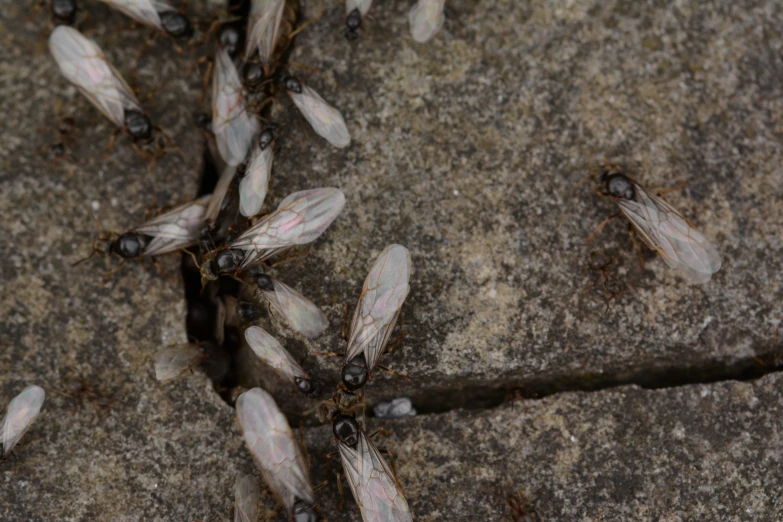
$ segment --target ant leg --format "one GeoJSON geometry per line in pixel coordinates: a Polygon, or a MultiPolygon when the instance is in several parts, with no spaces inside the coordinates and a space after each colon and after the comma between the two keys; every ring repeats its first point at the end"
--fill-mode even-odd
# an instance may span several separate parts
{"type": "Polygon", "coordinates": [[[310,254],[310,250],[306,250],[304,251],[295,253],[287,255],[274,263],[270,265],[269,264],[270,268],[274,268],[286,262],[297,258],[306,256],[310,254]]]}
{"type": "Polygon", "coordinates": [[[337,484],[340,497],[340,504],[338,508],[338,513],[341,512],[344,504],[344,497],[342,484],[341,479],[341,474],[339,471],[335,472],[337,477],[337,484]]]}
{"type": "Polygon", "coordinates": [[[287,38],[291,39],[304,30],[308,26],[317,21],[324,15],[325,9],[322,5],[319,13],[314,17],[304,22],[296,29],[289,34],[287,38]]]}
{"type": "Polygon", "coordinates": [[[590,234],[585,242],[590,243],[598,233],[600,233],[603,228],[612,220],[620,216],[621,212],[621,210],[610,216],[600,223],[593,233],[590,234]]]}
{"type": "Polygon", "coordinates": [[[348,311],[349,311],[347,302],[344,305],[344,312],[343,323],[341,327],[341,337],[344,341],[348,342],[348,311]]]}
{"type": "Polygon", "coordinates": [[[173,282],[178,282],[178,278],[177,277],[167,273],[154,257],[150,259],[161,275],[162,275],[168,279],[173,282]]]}
{"type": "Polygon", "coordinates": [[[399,372],[392,370],[387,367],[379,365],[376,367],[387,372],[408,382],[413,382],[413,380],[409,377],[399,372]]]}
{"type": "Polygon", "coordinates": [[[660,188],[653,190],[652,192],[659,196],[659,197],[666,193],[676,191],[682,189],[687,183],[687,179],[673,186],[660,188]]]}
{"type": "Polygon", "coordinates": [[[205,73],[204,73],[202,86],[201,93],[197,102],[197,105],[200,106],[203,104],[204,100],[213,71],[214,64],[212,60],[209,60],[205,73]]]}
{"type": "Polygon", "coordinates": [[[152,30],[151,35],[147,38],[135,57],[135,61],[138,62],[151,44],[155,39],[157,35],[158,31],[152,30]]]}
{"type": "Polygon", "coordinates": [[[114,145],[117,136],[121,130],[120,128],[115,128],[114,132],[113,132],[111,137],[107,146],[106,152],[104,154],[101,159],[102,162],[106,160],[110,153],[114,145]]]}
{"type": "Polygon", "coordinates": [[[407,330],[403,329],[400,333],[398,337],[391,343],[384,353],[387,354],[391,354],[394,349],[401,344],[407,335],[407,330]]]}
{"type": "Polygon", "coordinates": [[[115,273],[123,267],[127,260],[123,259],[122,262],[104,276],[101,284],[104,285],[112,278],[115,273]]]}
{"type": "Polygon", "coordinates": [[[378,451],[387,455],[389,459],[394,479],[398,484],[400,482],[399,481],[397,473],[395,461],[392,454],[389,450],[385,449],[379,449],[378,451]]]}
{"type": "Polygon", "coordinates": [[[635,233],[632,225],[629,223],[628,229],[631,239],[637,250],[639,258],[640,263],[640,267],[643,271],[645,267],[643,252],[641,246],[635,237],[635,233]]]}

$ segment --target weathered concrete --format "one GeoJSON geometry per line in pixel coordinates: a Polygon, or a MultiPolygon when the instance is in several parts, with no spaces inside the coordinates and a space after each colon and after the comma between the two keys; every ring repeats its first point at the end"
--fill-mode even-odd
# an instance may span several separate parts
{"type": "MultiPolygon", "coordinates": [[[[305,260],[280,266],[278,275],[325,307],[333,326],[310,350],[343,350],[338,336],[344,302],[353,309],[372,259],[390,242],[409,247],[414,266],[410,294],[400,315],[409,336],[385,363],[415,379],[400,390],[420,401],[447,396],[460,405],[459,390],[523,385],[550,390],[618,379],[644,379],[652,373],[722,367],[780,348],[781,333],[782,157],[777,123],[783,116],[780,24],[783,14],[775,2],[666,2],[654,4],[634,2],[449,2],[451,12],[443,31],[426,45],[414,44],[408,33],[406,1],[375,4],[355,43],[341,37],[344,12],[336,6],[298,37],[292,60],[319,68],[306,79],[344,114],[354,140],[348,149],[336,150],[312,133],[293,109],[281,113],[284,129],[271,186],[274,202],[291,191],[319,185],[341,187],[348,197],[343,214],[305,260]],[[629,165],[633,175],[650,188],[687,182],[684,189],[666,195],[721,251],[725,265],[707,286],[689,286],[649,251],[642,271],[624,223],[617,219],[589,246],[584,240],[615,208],[579,184],[591,163],[602,158],[629,165]],[[585,264],[592,248],[604,249],[620,261],[613,274],[628,288],[606,308],[606,293],[585,264]]],[[[399,394],[391,377],[379,374],[368,392],[379,399],[399,394]]],[[[318,360],[323,371],[337,372],[337,359],[318,360]]]]}
{"type": "MultiPolygon", "coordinates": [[[[444,520],[512,520],[505,496],[516,494],[547,521],[597,521],[601,520],[666,521],[706,520],[774,522],[783,512],[781,463],[783,459],[783,375],[774,374],[754,383],[731,382],[648,391],[633,386],[592,393],[565,393],[538,401],[516,402],[481,412],[460,411],[393,421],[369,419],[368,428],[386,427],[392,435],[378,438],[378,446],[388,448],[394,455],[398,474],[415,520],[425,522],[444,520]]],[[[329,426],[309,432],[306,438],[314,464],[314,481],[330,475],[330,483],[317,494],[324,514],[332,514],[340,502],[337,487],[322,457],[335,449],[329,426]]],[[[346,505],[338,520],[355,522],[362,520],[346,486],[346,505]]]]}
{"type": "MultiPolygon", "coordinates": [[[[0,342],[0,410],[26,383],[44,386],[47,396],[42,413],[9,460],[0,464],[0,519],[7,521],[61,520],[190,521],[228,513],[235,471],[251,471],[252,465],[237,458],[242,445],[232,426],[233,413],[213,392],[205,377],[197,375],[165,387],[155,382],[152,356],[162,345],[185,342],[182,284],[163,277],[151,263],[130,262],[104,287],[101,276],[118,261],[94,259],[72,268],[72,263],[88,255],[95,237],[94,212],[105,230],[122,231],[142,221],[145,208],[190,199],[196,192],[203,151],[201,132],[191,124],[200,85],[195,70],[190,79],[180,73],[194,61],[192,54],[177,55],[168,41],[159,38],[142,59],[135,73],[142,93],[166,84],[144,107],[185,153],[166,155],[147,171],[147,162],[135,153],[126,137],[120,136],[106,160],[101,162],[113,126],[62,78],[46,48],[44,9],[28,24],[29,6],[14,2],[2,2],[0,76],[0,119],[6,123],[0,146],[0,241],[5,247],[0,266],[0,342]],[[59,116],[72,115],[78,128],[70,144],[73,161],[51,161],[47,146],[56,141],[59,116]],[[81,395],[73,389],[84,386],[81,395]]],[[[149,33],[137,30],[117,30],[128,22],[98,2],[85,3],[93,21],[83,29],[102,46],[112,63],[129,79],[135,55],[149,33]]],[[[179,256],[160,259],[165,270],[173,276],[179,273],[179,256]]]]}

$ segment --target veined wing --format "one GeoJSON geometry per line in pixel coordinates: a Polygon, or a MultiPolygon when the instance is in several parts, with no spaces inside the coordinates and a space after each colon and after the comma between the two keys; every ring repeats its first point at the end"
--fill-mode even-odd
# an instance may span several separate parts
{"type": "Polygon", "coordinates": [[[236,166],[226,165],[221,173],[219,180],[211,196],[204,215],[204,220],[211,223],[216,220],[220,212],[224,200],[237,170],[236,166]]]}
{"type": "Polygon", "coordinates": [[[248,217],[254,216],[260,212],[268,190],[274,154],[274,143],[272,142],[262,149],[257,144],[254,148],[244,176],[240,182],[239,188],[240,206],[240,211],[243,216],[248,217]]]}
{"type": "Polygon", "coordinates": [[[159,216],[133,229],[136,232],[153,237],[153,239],[144,251],[143,255],[152,256],[165,254],[189,246],[198,240],[199,235],[203,227],[205,210],[211,195],[206,195],[194,201],[189,202],[159,216]]]}
{"type": "Polygon", "coordinates": [[[109,64],[98,45],[71,27],[58,25],[52,32],[49,38],[49,48],[63,75],[81,91],[103,114],[119,127],[124,127],[124,110],[144,111],[129,87],[116,71],[109,64]]]}
{"type": "Polygon", "coordinates": [[[414,40],[420,43],[424,43],[434,36],[441,28],[445,19],[443,12],[445,0],[419,0],[411,9],[409,13],[409,22],[412,36],[414,40]]]}
{"type": "Polygon", "coordinates": [[[364,352],[368,368],[372,369],[377,363],[389,338],[403,303],[409,291],[409,283],[411,267],[410,254],[406,248],[395,243],[386,247],[375,262],[365,281],[360,299],[353,317],[345,360],[347,362],[364,352]]]}
{"type": "Polygon", "coordinates": [[[150,26],[157,29],[162,30],[161,20],[159,14],[168,11],[174,11],[175,9],[165,2],[156,0],[102,0],[103,2],[120,11],[131,18],[142,24],[150,26]]]}
{"type": "Polygon", "coordinates": [[[7,411],[1,426],[0,437],[0,456],[4,457],[9,454],[13,448],[27,431],[38,415],[42,406],[45,396],[44,390],[37,386],[33,385],[27,387],[9,403],[7,411]]]}
{"type": "Polygon", "coordinates": [[[263,291],[264,295],[274,310],[285,318],[290,327],[295,331],[308,338],[313,339],[321,335],[328,326],[327,318],[320,308],[310,301],[297,291],[274,278],[271,278],[275,291],[263,291]]]}
{"type": "Polygon", "coordinates": [[[163,382],[176,378],[185,371],[193,367],[207,356],[199,344],[183,344],[179,345],[166,347],[157,352],[155,358],[155,372],[157,380],[163,382]]]}
{"type": "Polygon", "coordinates": [[[260,490],[257,479],[251,475],[239,475],[235,485],[235,499],[234,522],[258,522],[260,495],[260,490]]]}
{"type": "Polygon", "coordinates": [[[316,133],[331,143],[335,147],[342,148],[350,145],[351,137],[341,113],[327,102],[314,90],[306,85],[302,84],[301,93],[288,90],[288,93],[297,107],[316,133]]]}
{"type": "Polygon", "coordinates": [[[245,330],[245,338],[251,348],[257,356],[279,374],[296,385],[296,377],[308,379],[308,375],[283,346],[272,336],[260,327],[252,326],[245,330]]]}
{"type": "Polygon", "coordinates": [[[635,196],[633,200],[618,198],[616,202],[625,216],[629,219],[644,241],[653,249],[657,251],[669,267],[676,269],[682,276],[691,282],[701,284],[708,282],[721,266],[721,258],[714,246],[706,240],[703,235],[694,229],[681,214],[668,203],[634,183],[635,196]]]}
{"type": "Polygon", "coordinates": [[[293,193],[282,201],[277,210],[268,215],[230,244],[229,248],[247,251],[241,267],[246,268],[265,259],[280,249],[313,241],[326,230],[343,208],[345,200],[343,193],[336,188],[320,188],[293,193]]]}
{"type": "Polygon", "coordinates": [[[355,499],[360,508],[364,522],[413,522],[407,502],[388,465],[364,432],[360,430],[358,434],[358,441],[355,449],[343,442],[338,442],[338,448],[345,473],[355,499]]]}
{"type": "MultiPolygon", "coordinates": [[[[247,60],[252,56],[254,49],[258,50],[260,60],[263,65],[267,66],[269,65],[278,40],[280,26],[285,6],[285,0],[266,0],[263,6],[258,8],[258,15],[250,18],[251,24],[248,33],[246,51],[245,55],[247,60]]],[[[262,2],[254,2],[254,8],[256,3],[262,2]]]]}
{"type": "Polygon", "coordinates": [[[213,130],[221,157],[231,166],[236,166],[244,161],[254,136],[259,131],[259,124],[255,117],[247,111],[243,95],[241,82],[235,67],[226,51],[221,48],[216,54],[212,93],[213,130]]]}
{"type": "Polygon", "coordinates": [[[346,14],[350,14],[354,9],[358,9],[361,16],[365,16],[369,10],[372,4],[372,0],[346,0],[346,14]]]}
{"type": "Polygon", "coordinates": [[[297,498],[311,504],[315,500],[305,460],[284,415],[280,411],[271,396],[260,388],[254,388],[239,396],[236,403],[237,415],[246,444],[263,474],[265,480],[287,510],[289,516],[293,514],[294,506],[297,498]]]}

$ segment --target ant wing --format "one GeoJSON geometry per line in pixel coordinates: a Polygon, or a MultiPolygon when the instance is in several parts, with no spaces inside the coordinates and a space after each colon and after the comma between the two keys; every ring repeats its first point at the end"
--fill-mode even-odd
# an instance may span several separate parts
{"type": "Polygon", "coordinates": [[[395,480],[389,467],[377,449],[361,429],[358,434],[358,441],[355,449],[343,442],[338,442],[338,448],[347,479],[355,499],[361,511],[364,522],[412,522],[410,511],[399,483],[395,480]]]}
{"type": "Polygon", "coordinates": [[[293,193],[282,201],[277,210],[266,216],[230,244],[229,248],[245,250],[246,255],[241,268],[247,268],[267,258],[282,249],[311,242],[321,235],[335,219],[344,206],[345,198],[340,189],[330,188],[320,188],[293,193]]]}
{"type": "Polygon", "coordinates": [[[252,350],[262,361],[268,365],[279,374],[285,378],[296,384],[295,379],[300,378],[308,379],[308,375],[283,346],[272,336],[260,327],[253,326],[245,329],[245,338],[252,350]]]}
{"type": "Polygon", "coordinates": [[[357,9],[362,17],[366,15],[370,8],[373,0],[346,0],[346,14],[350,14],[353,10],[357,9]]]}
{"type": "Polygon", "coordinates": [[[334,147],[343,148],[350,144],[351,138],[343,117],[340,112],[323,99],[316,91],[306,85],[302,84],[301,94],[293,91],[288,91],[289,96],[316,133],[331,143],[334,147]]]}
{"type": "Polygon", "coordinates": [[[184,344],[174,346],[166,347],[158,351],[155,356],[155,372],[157,380],[163,382],[174,379],[187,370],[193,367],[204,359],[206,355],[201,346],[197,344],[184,344]]]}
{"type": "Polygon", "coordinates": [[[668,203],[634,183],[635,195],[633,199],[618,198],[616,201],[622,212],[630,221],[641,237],[650,247],[658,252],[668,266],[678,271],[681,275],[692,283],[703,284],[709,281],[714,273],[721,268],[721,260],[720,255],[713,245],[700,233],[694,229],[682,215],[668,203]]]}
{"type": "Polygon", "coordinates": [[[83,93],[103,114],[119,127],[124,127],[124,115],[126,110],[144,111],[128,85],[108,62],[98,45],[70,26],[58,26],[52,32],[49,38],[49,48],[63,75],[83,93]]]}
{"type": "Polygon", "coordinates": [[[235,497],[234,522],[257,522],[259,513],[260,491],[257,479],[252,475],[238,475],[235,487],[235,497]]]}
{"type": "Polygon", "coordinates": [[[33,385],[27,387],[9,403],[7,411],[0,428],[0,457],[6,457],[36,419],[42,406],[45,396],[44,390],[38,386],[33,385]]]}
{"type": "Polygon", "coordinates": [[[227,52],[223,49],[219,49],[216,54],[212,92],[213,130],[221,157],[231,166],[236,166],[244,161],[253,138],[259,129],[259,124],[255,117],[247,111],[242,91],[242,85],[236,69],[227,52]]]}
{"type": "Polygon", "coordinates": [[[285,6],[285,0],[267,0],[263,2],[254,2],[253,7],[256,12],[251,14],[245,55],[247,59],[253,55],[254,47],[258,50],[260,61],[265,66],[269,65],[279,37],[279,31],[285,6]],[[263,3],[263,5],[255,6],[263,3]]]}
{"type": "Polygon", "coordinates": [[[274,291],[262,291],[265,297],[276,312],[283,316],[293,330],[310,339],[314,339],[322,334],[328,326],[328,322],[324,313],[313,303],[297,291],[274,278],[269,278],[273,281],[274,291]]]}
{"type": "Polygon", "coordinates": [[[406,248],[395,243],[386,247],[376,260],[365,281],[359,301],[351,325],[345,361],[349,361],[361,353],[365,354],[368,369],[372,369],[378,362],[388,341],[400,310],[410,288],[409,283],[411,267],[410,254],[406,248]]]}
{"type": "Polygon", "coordinates": [[[261,470],[265,481],[285,507],[289,515],[294,514],[294,508],[297,498],[311,504],[315,501],[306,462],[285,417],[280,411],[271,396],[260,388],[252,388],[238,397],[236,404],[237,415],[246,444],[256,463],[261,470]]]}
{"type": "Polygon", "coordinates": [[[133,229],[136,232],[153,237],[153,239],[145,249],[143,255],[150,256],[160,255],[178,250],[192,245],[198,240],[200,233],[203,228],[204,216],[207,204],[211,195],[206,195],[194,201],[189,202],[161,215],[156,217],[133,229]]]}
{"type": "Polygon", "coordinates": [[[412,36],[415,41],[419,43],[427,42],[430,39],[440,30],[445,20],[443,12],[445,0],[419,0],[411,9],[409,13],[409,22],[412,36]]]}
{"type": "Polygon", "coordinates": [[[260,212],[267,193],[271,174],[274,152],[274,141],[262,149],[256,144],[251,155],[245,175],[240,182],[239,188],[240,206],[240,211],[243,216],[248,217],[254,216],[260,212]]]}
{"type": "Polygon", "coordinates": [[[168,11],[176,11],[173,7],[163,1],[155,0],[102,0],[103,2],[120,11],[131,18],[140,23],[157,29],[162,31],[162,24],[159,14],[168,11]]]}

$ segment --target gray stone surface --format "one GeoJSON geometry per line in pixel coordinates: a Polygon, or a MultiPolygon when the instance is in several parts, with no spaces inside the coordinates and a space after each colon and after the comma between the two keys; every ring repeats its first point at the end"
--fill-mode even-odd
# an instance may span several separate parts
{"type": "MultiPolygon", "coordinates": [[[[422,401],[447,396],[460,405],[460,390],[522,385],[551,390],[616,380],[646,378],[651,374],[729,366],[781,347],[782,175],[778,122],[783,114],[779,25],[783,12],[775,2],[496,2],[448,2],[451,11],[443,31],[425,46],[414,43],[408,33],[407,2],[377,2],[355,43],[341,38],[343,9],[329,5],[320,21],[300,34],[292,60],[318,69],[317,73],[299,69],[313,87],[343,112],[354,141],[346,150],[336,150],[314,135],[292,109],[281,113],[284,129],[271,187],[275,202],[291,191],[318,185],[340,186],[348,197],[344,212],[306,259],[279,267],[279,275],[325,307],[334,328],[308,348],[344,350],[338,336],[344,302],[353,309],[372,259],[390,242],[409,247],[414,266],[410,294],[400,315],[409,336],[385,363],[415,379],[410,385],[380,374],[369,393],[382,399],[403,393],[422,401]],[[624,222],[616,219],[589,246],[584,239],[616,208],[578,183],[600,158],[628,165],[632,175],[651,188],[688,184],[667,196],[721,251],[725,265],[707,286],[689,286],[649,251],[642,271],[624,222]],[[584,264],[591,249],[604,249],[620,261],[614,276],[628,285],[626,292],[606,306],[606,295],[584,264]]],[[[336,373],[337,359],[313,361],[327,371],[336,373]]],[[[305,354],[301,340],[293,351],[305,354]]]]}
{"type": "MultiPolygon", "coordinates": [[[[369,430],[386,427],[392,435],[378,438],[378,446],[390,449],[415,520],[422,522],[445,520],[512,520],[505,497],[516,493],[547,521],[676,521],[705,520],[771,522],[779,520],[783,511],[781,463],[783,459],[783,376],[775,373],[753,383],[728,382],[651,391],[632,386],[592,393],[565,393],[538,401],[512,402],[495,409],[478,412],[457,411],[394,421],[370,419],[369,430]]],[[[307,434],[311,456],[333,452],[329,429],[324,427],[307,434]]],[[[339,494],[334,479],[317,496],[327,514],[338,508],[339,494]]],[[[357,508],[348,495],[341,521],[360,522],[357,508]]],[[[317,461],[314,476],[319,481],[327,473],[323,458],[317,461]]]]}
{"type": "MultiPolygon", "coordinates": [[[[781,156],[780,143],[781,11],[774,2],[644,4],[632,1],[551,3],[451,1],[445,29],[427,45],[414,44],[408,34],[406,1],[376,2],[357,43],[342,38],[344,8],[329,3],[322,19],[301,34],[291,60],[320,69],[303,76],[344,114],[355,140],[347,150],[335,150],[314,135],[289,106],[276,109],[282,128],[269,202],[272,207],[291,191],[321,186],[339,186],[348,196],[345,212],[305,256],[272,271],[324,307],[332,324],[326,336],[310,343],[277,324],[264,324],[321,375],[336,377],[340,361],[307,355],[312,350],[343,350],[339,335],[344,303],[353,308],[372,260],[390,241],[405,244],[413,255],[412,291],[400,317],[409,336],[384,363],[413,377],[413,384],[379,374],[367,389],[369,403],[406,394],[420,412],[470,405],[493,389],[527,385],[543,390],[690,371],[747,361],[755,354],[780,350],[781,156]],[[633,174],[650,187],[688,183],[669,197],[724,253],[724,267],[707,287],[689,287],[652,255],[641,271],[623,223],[612,223],[591,247],[583,239],[614,209],[578,184],[591,163],[602,157],[631,166],[633,174]],[[605,296],[583,264],[591,248],[604,248],[621,260],[616,275],[631,287],[606,309],[605,296]]],[[[1,1],[0,121],[6,122],[0,152],[0,243],[7,246],[0,264],[0,399],[4,403],[30,382],[48,388],[43,413],[10,460],[0,464],[0,520],[67,520],[188,521],[229,520],[235,473],[254,471],[230,411],[199,373],[162,387],[153,380],[152,355],[162,345],[185,341],[182,283],[166,280],[150,263],[130,263],[105,287],[100,277],[117,262],[96,259],[74,269],[69,265],[88,254],[94,235],[93,212],[106,230],[121,231],[140,222],[147,207],[190,199],[196,190],[203,150],[202,136],[190,123],[200,86],[190,49],[179,55],[161,38],[142,59],[136,74],[142,93],[164,86],[145,106],[182,149],[149,167],[121,136],[106,161],[100,161],[113,127],[61,78],[46,50],[44,13],[27,23],[28,7],[1,1]],[[51,162],[46,153],[60,115],[72,115],[80,129],[71,142],[73,162],[51,162]],[[89,389],[74,398],[71,385],[78,375],[89,389]]],[[[781,511],[781,378],[775,374],[755,383],[723,383],[650,391],[629,387],[593,393],[569,393],[484,411],[458,411],[395,421],[368,420],[368,428],[387,427],[393,435],[379,444],[392,450],[416,520],[495,520],[510,516],[503,497],[518,490],[548,520],[777,520],[781,511]]],[[[127,29],[127,20],[92,1],[85,26],[122,73],[129,74],[146,33],[127,29]]],[[[295,419],[309,405],[246,356],[245,385],[264,384],[295,419]]],[[[322,457],[335,449],[328,426],[304,429],[316,482],[332,475],[322,457]]],[[[340,515],[334,480],[318,494],[328,520],[359,520],[351,500],[340,515]]],[[[180,271],[177,257],[161,260],[168,274],[180,271]]]]}
{"type": "MultiPolygon", "coordinates": [[[[106,160],[100,162],[113,126],[63,79],[46,49],[45,13],[24,24],[30,6],[16,2],[1,2],[0,119],[5,123],[0,153],[0,243],[5,247],[0,265],[0,404],[0,409],[28,383],[45,387],[47,395],[41,415],[15,451],[16,455],[0,465],[0,521],[144,521],[205,520],[212,515],[227,515],[235,472],[253,466],[236,457],[242,448],[232,425],[233,413],[211,390],[211,384],[201,374],[164,387],[155,382],[152,356],[162,345],[186,342],[181,283],[162,277],[151,263],[130,262],[104,287],[100,279],[118,260],[93,259],[75,268],[70,265],[89,254],[95,235],[94,212],[105,230],[122,231],[143,221],[144,210],[154,204],[171,204],[194,196],[202,164],[202,133],[191,125],[192,111],[199,94],[198,77],[184,78],[180,71],[194,63],[192,54],[176,55],[169,42],[159,39],[141,60],[136,75],[142,92],[166,85],[145,105],[153,118],[182,149],[185,155],[168,154],[147,171],[147,162],[134,152],[127,137],[120,137],[106,160]],[[79,129],[72,142],[73,161],[51,162],[47,147],[55,141],[58,118],[70,114],[79,129]],[[83,393],[72,393],[83,384],[83,393]]],[[[128,22],[97,2],[90,2],[85,32],[95,38],[118,69],[129,77],[137,50],[148,34],[141,30],[117,30],[128,22]]],[[[164,269],[173,276],[179,273],[179,256],[160,259],[164,269]]]]}

